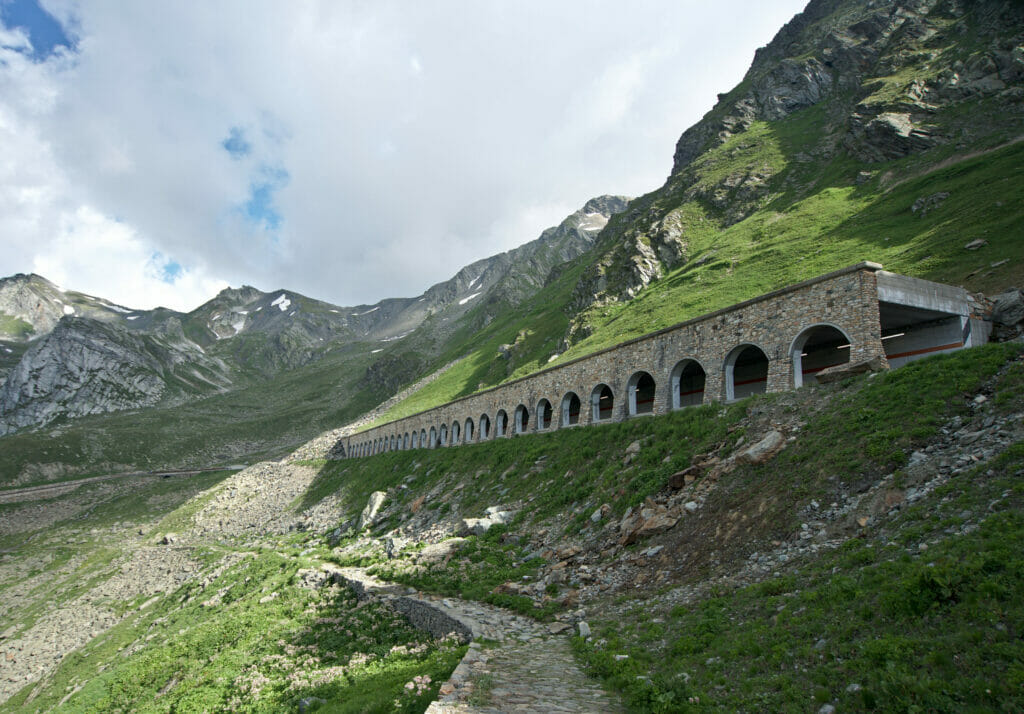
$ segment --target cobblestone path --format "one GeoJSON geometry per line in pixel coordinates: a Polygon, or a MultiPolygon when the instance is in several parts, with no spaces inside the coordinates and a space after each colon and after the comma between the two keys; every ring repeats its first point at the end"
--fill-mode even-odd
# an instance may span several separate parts
{"type": "Polygon", "coordinates": [[[354,586],[359,596],[404,597],[428,603],[444,614],[464,624],[474,638],[465,657],[441,688],[439,698],[427,710],[427,714],[556,713],[606,714],[623,711],[620,700],[602,689],[596,681],[587,677],[576,662],[566,634],[551,634],[548,626],[494,606],[452,598],[429,595],[380,581],[358,568],[344,568],[340,573],[345,581],[354,586]]]}

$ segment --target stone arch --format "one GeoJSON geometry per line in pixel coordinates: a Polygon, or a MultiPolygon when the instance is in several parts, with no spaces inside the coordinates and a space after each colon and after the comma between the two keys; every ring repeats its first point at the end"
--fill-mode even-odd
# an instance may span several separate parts
{"type": "Polygon", "coordinates": [[[793,342],[790,348],[793,368],[793,386],[798,389],[805,383],[812,384],[816,383],[816,373],[827,368],[850,362],[851,342],[847,334],[838,326],[828,323],[821,323],[809,327],[802,331],[793,342]]]}
{"type": "Polygon", "coordinates": [[[472,442],[474,435],[474,423],[471,417],[467,417],[465,421],[464,428],[464,443],[468,444],[472,442]]]}
{"type": "Polygon", "coordinates": [[[490,436],[490,420],[487,414],[482,414],[479,419],[479,435],[478,440],[481,441],[487,440],[490,436]]]}
{"type": "Polygon", "coordinates": [[[420,448],[428,448],[429,446],[427,440],[427,433],[426,429],[421,429],[420,434],[420,439],[419,444],[420,448]]]}
{"type": "Polygon", "coordinates": [[[410,435],[407,431],[404,435],[402,449],[407,451],[410,447],[410,435]]]}
{"type": "Polygon", "coordinates": [[[505,410],[499,410],[496,415],[495,420],[495,438],[503,437],[507,435],[508,431],[508,416],[505,410]]]}
{"type": "Polygon", "coordinates": [[[724,378],[727,401],[739,399],[756,394],[764,394],[767,390],[767,381],[769,365],[769,360],[764,350],[752,343],[745,343],[737,346],[727,356],[724,363],[724,378]]]}
{"type": "Polygon", "coordinates": [[[446,424],[442,424],[439,429],[439,441],[441,446],[448,446],[448,428],[446,424]]]}
{"type": "Polygon", "coordinates": [[[688,406],[695,406],[703,403],[706,383],[706,372],[701,363],[694,359],[687,358],[680,361],[674,368],[671,375],[672,408],[675,409],[688,406]]]}
{"type": "Polygon", "coordinates": [[[415,431],[411,432],[410,448],[414,450],[419,447],[419,432],[415,431]]]}
{"type": "Polygon", "coordinates": [[[631,376],[627,383],[628,412],[630,416],[653,413],[655,405],[656,384],[654,379],[647,371],[638,371],[631,376]]]}
{"type": "Polygon", "coordinates": [[[591,396],[591,401],[592,421],[595,422],[611,420],[614,415],[614,396],[610,387],[606,384],[600,383],[593,390],[591,396]]]}
{"type": "Polygon", "coordinates": [[[396,449],[396,437],[395,435],[391,435],[389,445],[389,451],[395,451],[396,449]]]}
{"type": "Polygon", "coordinates": [[[581,401],[578,395],[574,392],[570,391],[563,396],[561,403],[561,407],[560,426],[564,427],[576,425],[580,423],[581,401]]]}
{"type": "Polygon", "coordinates": [[[455,419],[451,426],[451,444],[455,445],[459,443],[461,435],[461,427],[459,421],[455,419]]]}
{"type": "Polygon", "coordinates": [[[546,430],[551,428],[553,419],[553,409],[549,400],[542,398],[538,403],[536,411],[537,430],[546,430]]]}
{"type": "Polygon", "coordinates": [[[438,447],[438,437],[436,428],[433,426],[430,427],[428,447],[432,449],[438,447]]]}
{"type": "Polygon", "coordinates": [[[524,404],[520,404],[515,409],[513,422],[514,426],[514,431],[516,434],[525,433],[529,426],[529,410],[524,404]]]}

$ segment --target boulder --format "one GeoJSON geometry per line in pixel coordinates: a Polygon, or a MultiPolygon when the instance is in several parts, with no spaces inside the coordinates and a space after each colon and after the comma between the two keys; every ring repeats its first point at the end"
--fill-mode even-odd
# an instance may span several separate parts
{"type": "Polygon", "coordinates": [[[428,545],[420,551],[416,557],[417,563],[432,563],[445,561],[458,552],[463,546],[465,539],[460,537],[445,540],[438,543],[428,545]]]}
{"type": "Polygon", "coordinates": [[[669,477],[668,486],[673,489],[677,490],[693,483],[700,474],[701,468],[696,465],[692,465],[684,469],[673,474],[669,477]]]}
{"type": "Polygon", "coordinates": [[[736,457],[738,463],[758,464],[766,462],[782,449],[785,443],[785,438],[783,434],[776,430],[772,430],[765,435],[761,440],[747,448],[736,457]]]}
{"type": "Polygon", "coordinates": [[[508,510],[502,510],[497,506],[491,506],[486,511],[487,515],[482,518],[463,518],[459,530],[459,535],[475,535],[480,536],[486,533],[495,525],[507,525],[514,517],[516,512],[508,510]]]}
{"type": "Polygon", "coordinates": [[[839,365],[822,370],[815,375],[818,384],[825,384],[840,381],[848,377],[869,372],[880,372],[888,368],[887,364],[882,356],[875,356],[870,359],[854,363],[848,363],[839,365]]]}
{"type": "Polygon", "coordinates": [[[370,496],[367,503],[360,516],[356,530],[360,531],[374,524],[381,507],[386,499],[386,493],[382,491],[375,491],[370,496]]]}
{"type": "Polygon", "coordinates": [[[465,536],[471,535],[482,536],[495,524],[490,518],[464,518],[461,522],[459,532],[460,535],[465,536]]]}
{"type": "Polygon", "coordinates": [[[850,134],[847,138],[847,147],[860,159],[867,162],[877,162],[895,159],[928,149],[939,143],[940,139],[932,134],[927,127],[916,125],[909,113],[886,112],[871,118],[857,114],[853,114],[850,134]]]}
{"type": "Polygon", "coordinates": [[[624,515],[619,527],[619,543],[624,546],[643,538],[666,531],[675,526],[679,519],[678,511],[656,504],[649,497],[642,506],[636,509],[631,509],[624,515]]]}
{"type": "Polygon", "coordinates": [[[998,295],[993,299],[992,318],[997,337],[1012,336],[1020,331],[1020,327],[1024,320],[1024,291],[1014,288],[998,295]]]}

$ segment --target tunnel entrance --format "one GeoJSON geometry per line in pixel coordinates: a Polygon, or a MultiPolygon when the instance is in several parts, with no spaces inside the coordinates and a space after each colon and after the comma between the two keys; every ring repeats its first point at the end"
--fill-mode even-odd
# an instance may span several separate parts
{"type": "Polygon", "coordinates": [[[599,384],[593,391],[591,396],[592,410],[592,420],[596,422],[608,420],[612,418],[613,414],[614,398],[610,387],[604,384],[599,384]]]}
{"type": "Polygon", "coordinates": [[[726,361],[725,368],[726,396],[727,400],[739,399],[756,394],[764,394],[767,390],[767,379],[769,363],[767,356],[760,348],[754,345],[741,345],[732,351],[726,361]]]}

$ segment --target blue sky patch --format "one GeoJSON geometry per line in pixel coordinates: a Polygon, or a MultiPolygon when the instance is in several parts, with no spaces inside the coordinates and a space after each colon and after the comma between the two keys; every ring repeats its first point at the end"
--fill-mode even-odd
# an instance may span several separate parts
{"type": "Polygon", "coordinates": [[[28,36],[32,46],[31,58],[36,61],[42,61],[56,53],[58,47],[73,49],[74,43],[70,40],[60,22],[40,6],[37,0],[0,0],[0,18],[7,28],[21,28],[28,36]]]}
{"type": "Polygon", "coordinates": [[[151,257],[151,262],[155,269],[156,277],[163,282],[169,284],[173,284],[183,275],[183,267],[176,261],[167,257],[159,252],[154,252],[151,257]]]}
{"type": "Polygon", "coordinates": [[[273,202],[274,192],[284,187],[288,183],[289,173],[282,167],[274,167],[265,165],[260,168],[260,177],[251,183],[249,199],[242,207],[242,212],[250,222],[269,230],[275,230],[279,228],[282,222],[282,217],[273,202]]]}
{"type": "Polygon", "coordinates": [[[244,131],[239,127],[231,127],[229,131],[229,136],[221,142],[221,146],[225,149],[232,158],[239,159],[249,155],[252,149],[251,143],[246,139],[244,131]]]}
{"type": "Polygon", "coordinates": [[[151,255],[147,271],[149,275],[154,276],[163,283],[174,285],[183,274],[184,270],[181,264],[158,251],[154,251],[151,255]]]}

